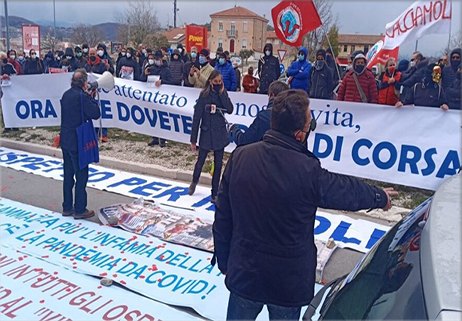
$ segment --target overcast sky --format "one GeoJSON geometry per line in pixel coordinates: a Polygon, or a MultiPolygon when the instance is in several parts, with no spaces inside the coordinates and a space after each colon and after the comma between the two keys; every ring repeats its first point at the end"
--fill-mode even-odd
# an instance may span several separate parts
{"type": "MultiPolygon", "coordinates": [[[[332,12],[337,17],[341,33],[379,34],[384,32],[386,23],[391,22],[403,12],[414,1],[333,1],[332,12]]],[[[117,14],[122,13],[128,5],[128,1],[56,1],[56,18],[58,22],[63,21],[74,24],[83,23],[95,24],[114,21],[117,14]]],[[[265,15],[271,21],[271,8],[278,4],[281,0],[254,1],[247,0],[233,1],[214,0],[208,1],[178,0],[176,5],[180,9],[177,18],[177,24],[190,23],[202,24],[210,21],[209,14],[230,8],[236,5],[245,7],[260,15],[265,15]]],[[[53,1],[21,1],[9,0],[8,9],[10,15],[21,16],[32,21],[53,21],[53,1]]],[[[429,35],[419,40],[419,50],[429,54],[434,54],[447,45],[448,35],[429,35]]],[[[173,25],[173,0],[168,1],[158,0],[152,2],[157,11],[157,15],[162,26],[173,25]]],[[[454,33],[461,29],[461,1],[453,0],[453,8],[452,31],[454,33]]],[[[401,46],[401,54],[408,55],[414,50],[415,43],[401,46]]],[[[3,0],[1,6],[2,15],[4,15],[3,0]]]]}

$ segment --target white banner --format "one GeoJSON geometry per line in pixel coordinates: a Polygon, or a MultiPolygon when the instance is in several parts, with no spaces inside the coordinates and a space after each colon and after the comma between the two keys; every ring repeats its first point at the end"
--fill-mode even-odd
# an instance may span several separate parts
{"type": "MultiPolygon", "coordinates": [[[[204,221],[213,221],[214,217],[215,207],[210,201],[210,189],[202,186],[197,186],[194,196],[188,196],[188,184],[179,182],[109,169],[98,166],[91,165],[89,177],[88,186],[96,189],[109,191],[135,198],[141,197],[169,206],[174,206],[173,210],[186,215],[192,215],[204,221]]],[[[364,220],[356,220],[345,216],[332,214],[318,210],[316,215],[316,219],[314,235],[317,240],[326,241],[331,237],[341,247],[346,247],[362,252],[366,252],[388,231],[389,227],[364,220]]],[[[0,166],[23,171],[58,180],[62,180],[63,169],[61,160],[55,158],[22,152],[4,148],[0,148],[0,166]]],[[[61,211],[60,207],[55,210],[61,211]]]]}
{"type": "MultiPolygon", "coordinates": [[[[202,319],[162,304],[116,286],[107,287],[100,285],[100,279],[83,274],[78,274],[63,267],[7,247],[2,244],[0,248],[0,272],[1,276],[0,295],[0,320],[54,320],[59,321],[82,320],[121,320],[144,321],[167,320],[200,320],[202,319]]],[[[1,226],[2,230],[5,224],[1,226]]]]}
{"type": "MultiPolygon", "coordinates": [[[[317,120],[318,126],[315,133],[311,134],[308,143],[310,150],[321,159],[322,166],[334,172],[387,182],[428,189],[436,190],[446,176],[455,174],[461,163],[461,110],[451,110],[444,112],[438,108],[406,107],[398,109],[388,106],[312,99],[310,106],[313,117],[317,120]]],[[[194,104],[199,94],[199,89],[172,86],[150,87],[147,83],[116,79],[116,88],[109,93],[101,95],[103,126],[119,128],[148,135],[160,137],[189,144],[194,104]]],[[[64,91],[69,88],[70,74],[50,75],[13,76],[11,86],[3,87],[4,93],[2,104],[4,118],[7,127],[60,126],[60,99],[64,91]]],[[[229,122],[249,126],[258,112],[266,107],[268,97],[263,95],[239,93],[229,93],[235,109],[232,115],[226,115],[229,122]]],[[[232,144],[227,147],[228,152],[236,146],[232,144]]]]}
{"type": "Polygon", "coordinates": [[[448,0],[433,1],[416,1],[409,7],[397,18],[392,22],[388,23],[386,26],[384,49],[393,49],[405,42],[411,42],[416,41],[425,35],[432,34],[445,34],[449,35],[452,15],[452,1],[448,0]]]}
{"type": "MultiPolygon", "coordinates": [[[[229,293],[224,284],[224,277],[217,268],[209,264],[213,254],[164,242],[156,238],[145,236],[137,236],[122,230],[93,223],[85,220],[78,222],[71,218],[63,217],[60,214],[2,198],[0,202],[0,234],[3,246],[18,249],[18,251],[79,273],[100,277],[106,277],[133,291],[167,304],[190,307],[206,318],[214,320],[225,320],[229,293]]],[[[170,315],[170,309],[155,309],[155,305],[149,305],[151,310],[157,311],[157,319],[183,320],[193,318],[181,317],[180,313],[170,315]]],[[[131,319],[124,319],[146,321],[150,319],[137,319],[134,314],[131,319]]],[[[31,269],[24,264],[22,274],[31,269]]],[[[322,287],[315,284],[315,293],[322,287]]],[[[134,304],[132,308],[143,305],[141,300],[138,305],[134,304]]],[[[125,309],[117,308],[117,312],[120,313],[125,309]]],[[[129,298],[125,297],[125,303],[130,302],[129,298]]],[[[79,283],[79,290],[85,286],[79,283]]],[[[2,277],[2,286],[6,285],[2,277]]],[[[0,258],[0,268],[3,263],[0,258]]],[[[2,292],[0,287],[0,301],[2,292]]],[[[75,318],[81,320],[89,318],[75,318]]],[[[96,317],[94,319],[104,320],[96,317]]],[[[119,319],[115,317],[111,320],[119,319]]]]}

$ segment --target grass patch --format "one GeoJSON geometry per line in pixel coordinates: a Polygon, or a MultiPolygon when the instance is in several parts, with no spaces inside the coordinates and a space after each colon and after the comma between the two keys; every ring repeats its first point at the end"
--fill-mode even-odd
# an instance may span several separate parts
{"type": "Polygon", "coordinates": [[[58,126],[54,126],[50,127],[41,127],[39,128],[50,132],[60,132],[60,127],[58,126]]]}
{"type": "Polygon", "coordinates": [[[108,130],[108,137],[115,140],[123,140],[137,142],[147,142],[152,138],[149,136],[137,133],[129,132],[124,130],[116,129],[112,129],[108,130]]]}
{"type": "Polygon", "coordinates": [[[207,160],[204,164],[203,169],[202,167],[202,172],[205,173],[210,173],[210,172],[212,168],[212,163],[214,162],[207,160]]]}

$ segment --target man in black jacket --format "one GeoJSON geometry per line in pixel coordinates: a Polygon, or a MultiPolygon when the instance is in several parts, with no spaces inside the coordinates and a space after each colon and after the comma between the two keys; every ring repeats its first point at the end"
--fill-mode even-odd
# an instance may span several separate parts
{"type": "Polygon", "coordinates": [[[289,90],[289,85],[283,82],[279,81],[275,81],[269,86],[268,93],[269,99],[268,103],[267,108],[259,112],[247,131],[244,132],[238,125],[231,126],[230,131],[232,137],[236,145],[239,146],[250,144],[262,140],[265,133],[270,129],[270,125],[271,113],[273,104],[275,97],[279,95],[283,91],[289,90]]]}
{"type": "Polygon", "coordinates": [[[225,284],[231,293],[229,301],[227,320],[255,320],[265,304],[269,307],[270,320],[284,319],[299,320],[301,307],[309,304],[313,296],[317,258],[314,237],[315,216],[317,207],[353,211],[369,208],[383,208],[387,211],[391,206],[391,196],[398,194],[391,189],[382,190],[351,177],[331,173],[321,167],[318,159],[306,149],[306,140],[312,127],[308,95],[300,90],[288,90],[278,95],[274,101],[270,130],[265,135],[263,141],[236,149],[228,161],[218,194],[213,231],[215,253],[212,265],[217,261],[220,271],[226,275],[225,284]]]}
{"type": "MultiPolygon", "coordinates": [[[[75,57],[74,56],[74,52],[72,48],[70,47],[69,47],[65,49],[64,57],[68,62],[69,63],[68,72],[72,72],[77,70],[78,68],[77,61],[75,57]]],[[[59,68],[62,68],[63,64],[63,60],[62,58],[59,68]]]]}
{"type": "Polygon", "coordinates": [[[61,121],[60,144],[62,151],[64,163],[63,200],[63,216],[69,216],[73,215],[75,219],[81,219],[94,216],[95,212],[86,208],[87,202],[86,186],[88,179],[88,166],[80,170],[79,161],[78,141],[76,128],[82,124],[82,104],[83,106],[83,113],[85,120],[92,119],[98,119],[100,116],[100,110],[97,102],[85,92],[88,85],[88,76],[85,69],[78,69],[73,75],[71,83],[71,88],[64,93],[61,100],[61,121]],[[73,203],[73,190],[75,182],[75,200],[73,203]],[[83,104],[80,103],[82,98],[83,104]]]}
{"type": "Polygon", "coordinates": [[[127,51],[125,57],[121,58],[117,66],[116,73],[116,77],[132,80],[140,80],[140,67],[134,56],[134,49],[129,47],[127,51]]]}
{"type": "Polygon", "coordinates": [[[310,98],[323,99],[332,99],[334,85],[332,73],[334,71],[330,69],[326,62],[326,51],[323,49],[318,49],[316,57],[316,61],[311,71],[310,84],[309,89],[310,87],[310,98]]]}
{"type": "Polygon", "coordinates": [[[415,84],[420,83],[425,76],[425,70],[429,63],[429,60],[423,56],[421,52],[417,51],[413,53],[410,61],[410,65],[409,69],[402,74],[401,80],[401,84],[402,88],[400,98],[404,100],[408,99],[407,95],[408,96],[412,90],[415,84]]]}
{"type": "Polygon", "coordinates": [[[273,45],[269,43],[264,46],[264,56],[259,60],[258,65],[258,74],[260,79],[259,86],[259,94],[268,94],[268,88],[272,82],[279,79],[280,75],[280,68],[278,58],[273,56],[273,45]]]}

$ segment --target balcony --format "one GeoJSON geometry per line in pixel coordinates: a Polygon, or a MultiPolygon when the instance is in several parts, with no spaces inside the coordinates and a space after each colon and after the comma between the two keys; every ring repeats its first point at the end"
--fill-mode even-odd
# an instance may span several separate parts
{"type": "Polygon", "coordinates": [[[230,29],[232,30],[226,30],[226,34],[228,38],[237,38],[238,36],[238,31],[234,29],[230,29]]]}

